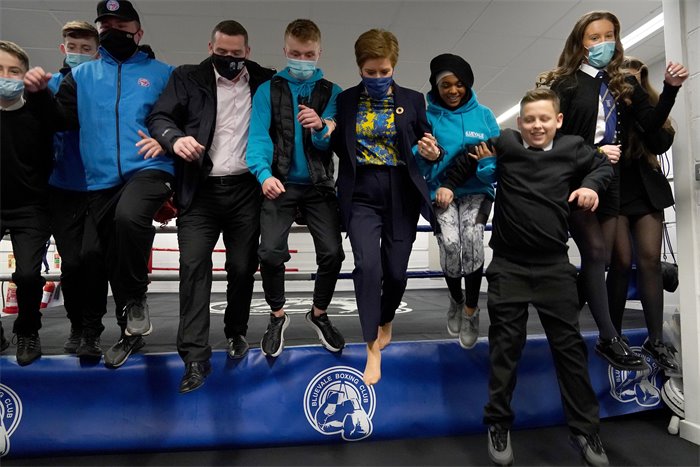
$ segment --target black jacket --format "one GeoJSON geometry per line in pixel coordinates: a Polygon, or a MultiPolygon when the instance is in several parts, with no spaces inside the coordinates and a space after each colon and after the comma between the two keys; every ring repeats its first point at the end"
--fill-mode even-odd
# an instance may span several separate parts
{"type": "MultiPolygon", "coordinates": [[[[209,152],[216,124],[217,105],[215,76],[211,58],[207,58],[198,65],[183,65],[175,69],[165,89],[156,103],[147,121],[150,134],[160,143],[167,152],[174,154],[173,145],[178,138],[185,136],[192,136],[205,147],[204,155],[195,161],[188,162],[175,155],[175,203],[183,211],[189,207],[200,184],[210,173],[213,166],[209,152]]],[[[264,68],[252,61],[246,61],[246,67],[250,78],[249,83],[252,97],[260,84],[270,79],[274,75],[274,70],[264,68]]]]}
{"type": "Polygon", "coordinates": [[[580,186],[602,193],[612,178],[612,167],[605,157],[589,146],[578,136],[566,135],[556,138],[550,151],[535,151],[525,148],[520,133],[506,128],[493,143],[497,159],[497,185],[492,235],[489,244],[496,254],[518,262],[542,264],[553,264],[568,261],[567,252],[569,206],[568,199],[572,190],[572,183],[582,179],[580,186]]]}
{"type": "MultiPolygon", "coordinates": [[[[416,91],[400,87],[395,82],[393,86],[395,109],[395,122],[398,139],[398,150],[400,158],[406,165],[410,177],[421,200],[421,213],[430,223],[435,231],[437,226],[427,185],[414,158],[412,148],[426,132],[431,132],[426,115],[424,96],[416,91]]],[[[364,88],[363,84],[359,84],[340,93],[337,99],[337,126],[331,137],[332,147],[339,159],[339,169],[337,183],[340,212],[345,227],[349,224],[357,168],[356,159],[356,120],[360,95],[364,88]]],[[[408,195],[405,199],[411,199],[408,195]]]]}

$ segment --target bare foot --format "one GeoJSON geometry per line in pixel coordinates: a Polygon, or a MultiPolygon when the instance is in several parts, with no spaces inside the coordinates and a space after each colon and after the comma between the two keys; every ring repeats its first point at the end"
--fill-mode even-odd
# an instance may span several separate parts
{"type": "Polygon", "coordinates": [[[367,360],[365,369],[363,375],[363,381],[369,386],[377,384],[381,377],[381,354],[378,343],[378,339],[367,343],[367,360]]]}
{"type": "Polygon", "coordinates": [[[379,327],[377,340],[380,350],[382,350],[391,343],[392,335],[392,321],[384,325],[379,327]]]}

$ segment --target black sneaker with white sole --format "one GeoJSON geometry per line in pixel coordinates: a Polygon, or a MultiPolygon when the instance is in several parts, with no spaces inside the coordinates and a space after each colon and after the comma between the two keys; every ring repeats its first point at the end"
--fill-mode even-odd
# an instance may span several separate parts
{"type": "Polygon", "coordinates": [[[104,357],[105,366],[109,368],[117,368],[123,365],[131,354],[144,347],[145,343],[141,336],[132,336],[122,335],[116,343],[105,352],[104,357]]]}
{"type": "Polygon", "coordinates": [[[314,316],[313,309],[305,314],[305,319],[316,332],[324,348],[332,352],[339,352],[345,347],[345,341],[342,335],[331,323],[327,313],[324,313],[318,317],[314,316]]]}
{"type": "Polygon", "coordinates": [[[289,317],[286,313],[281,317],[275,317],[274,314],[270,314],[270,322],[264,335],[261,341],[261,349],[264,354],[269,357],[276,357],[281,354],[281,353],[284,348],[284,332],[289,325],[290,321],[289,317]]]}

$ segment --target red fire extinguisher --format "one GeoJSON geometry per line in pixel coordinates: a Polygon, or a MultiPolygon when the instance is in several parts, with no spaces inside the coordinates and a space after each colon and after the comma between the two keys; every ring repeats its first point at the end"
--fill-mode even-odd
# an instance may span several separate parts
{"type": "Polygon", "coordinates": [[[5,305],[3,308],[3,312],[9,314],[14,314],[18,313],[17,294],[16,292],[17,290],[16,284],[11,281],[8,284],[7,292],[5,301],[5,305]]]}
{"type": "Polygon", "coordinates": [[[42,309],[47,307],[50,302],[55,289],[55,282],[51,281],[47,281],[43,288],[43,293],[40,308],[42,309]]]}

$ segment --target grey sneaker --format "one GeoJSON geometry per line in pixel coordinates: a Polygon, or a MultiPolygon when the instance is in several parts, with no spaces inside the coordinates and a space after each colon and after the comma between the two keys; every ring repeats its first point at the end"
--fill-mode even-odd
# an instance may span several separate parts
{"type": "Polygon", "coordinates": [[[488,451],[491,461],[495,464],[501,466],[507,466],[512,465],[514,461],[514,457],[511,445],[510,434],[509,430],[497,424],[489,426],[488,433],[488,451]]]}
{"type": "Polygon", "coordinates": [[[469,317],[466,313],[462,313],[461,325],[459,335],[459,343],[462,348],[467,349],[472,349],[476,344],[479,334],[479,319],[480,309],[478,307],[473,315],[469,317]]]}
{"type": "Polygon", "coordinates": [[[104,362],[106,367],[111,368],[117,368],[123,365],[131,354],[144,347],[145,343],[141,336],[130,336],[122,335],[118,341],[104,353],[104,362]]]}
{"type": "Polygon", "coordinates": [[[584,435],[576,435],[572,434],[570,437],[570,441],[573,446],[579,450],[587,465],[594,466],[609,466],[609,461],[601,441],[598,434],[584,435]]]}
{"type": "Polygon", "coordinates": [[[124,333],[128,336],[147,336],[152,332],[153,328],[150,318],[149,311],[149,307],[147,302],[146,295],[141,298],[129,301],[125,307],[124,312],[127,317],[127,324],[124,333]]]}
{"type": "Polygon", "coordinates": [[[457,303],[450,294],[449,298],[450,302],[450,306],[447,313],[447,329],[450,336],[457,337],[460,332],[462,316],[462,311],[464,307],[464,301],[457,303]]]}
{"type": "Polygon", "coordinates": [[[80,346],[82,334],[82,330],[78,330],[71,327],[70,335],[68,339],[64,344],[64,352],[71,354],[75,354],[80,346]]]}

